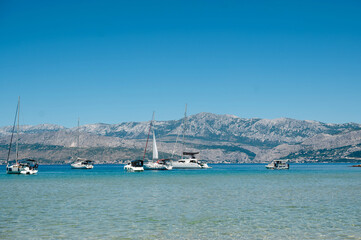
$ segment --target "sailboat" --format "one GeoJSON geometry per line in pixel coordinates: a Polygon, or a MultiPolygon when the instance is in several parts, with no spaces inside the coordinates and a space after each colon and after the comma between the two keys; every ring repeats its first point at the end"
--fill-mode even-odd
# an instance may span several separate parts
{"type": "Polygon", "coordinates": [[[79,117],[78,120],[77,137],[77,157],[75,161],[71,164],[71,168],[76,169],[91,169],[95,166],[93,166],[93,162],[94,161],[83,158],[80,158],[79,155],[79,139],[80,135],[79,128],[79,117]]]}
{"type": "Polygon", "coordinates": [[[146,170],[170,170],[173,168],[171,164],[170,163],[170,159],[159,159],[158,155],[158,151],[157,147],[155,134],[154,127],[153,128],[151,127],[153,126],[154,122],[154,111],[153,113],[153,117],[150,126],[150,128],[152,128],[153,140],[153,146],[152,150],[153,156],[152,161],[149,161],[143,165],[145,171],[146,170]]]}
{"type": "MultiPolygon", "coordinates": [[[[172,161],[172,165],[174,169],[195,169],[210,168],[207,163],[203,160],[201,161],[197,160],[196,156],[194,156],[200,153],[198,152],[192,152],[182,151],[182,158],[176,161],[172,161]]],[[[185,126],[187,119],[187,105],[186,103],[185,109],[185,113],[183,121],[183,130],[182,145],[183,150],[184,148],[184,142],[185,130],[185,126]]],[[[175,146],[176,145],[178,140],[176,140],[175,146]]],[[[174,155],[175,147],[173,153],[172,155],[174,155]]],[[[178,135],[177,138],[178,139],[178,135]]]]}
{"type": "Polygon", "coordinates": [[[28,159],[20,161],[18,158],[19,152],[18,144],[19,140],[19,120],[20,102],[20,98],[19,96],[16,111],[13,127],[9,148],[7,159],[7,163],[6,170],[7,174],[36,174],[38,171],[38,165],[36,161],[32,159],[28,159]],[[15,162],[14,164],[10,164],[9,160],[11,151],[12,143],[13,138],[15,129],[16,121],[17,118],[17,124],[16,145],[16,153],[15,162]]]}

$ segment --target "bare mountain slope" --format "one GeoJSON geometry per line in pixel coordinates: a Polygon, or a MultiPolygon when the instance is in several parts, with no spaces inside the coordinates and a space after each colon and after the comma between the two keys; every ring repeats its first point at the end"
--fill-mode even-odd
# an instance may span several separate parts
{"type": "MultiPolygon", "coordinates": [[[[338,124],[329,124],[315,121],[288,119],[290,118],[270,119],[247,119],[229,115],[220,115],[209,113],[199,113],[188,118],[185,127],[185,147],[189,150],[200,150],[202,159],[217,162],[264,162],[276,158],[289,158],[294,161],[356,160],[347,156],[352,153],[358,151],[361,144],[361,125],[356,123],[338,124]]],[[[126,122],[117,124],[107,124],[103,123],[84,125],[80,127],[80,147],[85,157],[89,157],[100,162],[120,162],[141,156],[148,130],[149,122],[126,122]]],[[[73,153],[77,134],[77,128],[66,128],[61,126],[49,124],[43,124],[34,126],[20,126],[20,146],[27,157],[40,158],[45,162],[54,163],[68,162],[73,153]]],[[[168,157],[172,154],[177,135],[182,132],[182,119],[176,120],[155,122],[155,127],[161,153],[168,157]]],[[[0,128],[0,161],[5,159],[7,154],[6,150],[10,138],[12,127],[8,126],[0,128]]],[[[176,147],[176,154],[180,154],[182,149],[179,143],[176,147]]]]}

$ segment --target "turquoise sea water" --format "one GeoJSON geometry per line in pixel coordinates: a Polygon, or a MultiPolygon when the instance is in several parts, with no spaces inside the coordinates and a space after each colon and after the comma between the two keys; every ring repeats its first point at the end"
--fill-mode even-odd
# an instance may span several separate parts
{"type": "Polygon", "coordinates": [[[38,175],[34,176],[5,174],[5,166],[0,166],[0,239],[361,239],[361,168],[351,168],[349,164],[291,164],[291,170],[266,170],[263,164],[243,164],[239,165],[212,165],[213,169],[197,170],[150,171],[140,173],[124,173],[122,165],[96,165],[93,170],[73,170],[68,166],[40,166],[38,175]]]}

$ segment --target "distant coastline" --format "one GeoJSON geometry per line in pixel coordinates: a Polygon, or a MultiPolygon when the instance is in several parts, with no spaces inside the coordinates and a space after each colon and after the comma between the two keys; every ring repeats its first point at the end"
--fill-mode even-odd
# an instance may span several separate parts
{"type": "MultiPolygon", "coordinates": [[[[189,127],[185,132],[184,140],[188,150],[201,152],[199,158],[210,163],[265,163],[275,159],[288,159],[291,163],[314,162],[335,162],[356,163],[361,162],[361,124],[352,123],[334,124],[286,118],[272,119],[259,119],[255,118],[247,119],[231,115],[219,115],[211,113],[199,113],[188,117],[189,127]]],[[[94,160],[99,164],[121,164],[130,159],[137,159],[143,154],[149,122],[125,122],[117,124],[91,124],[80,126],[79,133],[80,148],[77,150],[83,157],[94,160]]],[[[77,137],[77,128],[68,128],[52,124],[43,124],[34,126],[26,125],[20,127],[19,142],[20,158],[34,158],[41,164],[69,164],[75,152],[75,144],[77,137]]],[[[182,145],[175,146],[177,136],[182,130],[183,118],[178,120],[160,121],[155,121],[155,131],[162,150],[159,154],[163,158],[171,158],[174,150],[174,159],[181,156],[182,145]]],[[[0,127],[0,159],[6,159],[11,135],[12,127],[0,127]]],[[[11,152],[10,160],[15,153],[11,152]]]]}

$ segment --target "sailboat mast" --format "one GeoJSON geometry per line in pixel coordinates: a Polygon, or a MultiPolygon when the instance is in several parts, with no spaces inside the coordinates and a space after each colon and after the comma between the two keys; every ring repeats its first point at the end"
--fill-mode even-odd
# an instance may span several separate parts
{"type": "Polygon", "coordinates": [[[77,158],[79,158],[79,146],[80,132],[80,120],[78,116],[78,120],[77,135],[77,158]]]}
{"type": "Polygon", "coordinates": [[[16,112],[13,125],[11,138],[10,141],[8,153],[6,164],[7,162],[7,166],[9,161],[11,151],[12,143],[13,138],[16,124],[16,121],[18,113],[19,102],[18,100],[18,104],[16,108],[16,112]]]}
{"type": "Polygon", "coordinates": [[[182,156],[183,158],[184,146],[184,141],[186,128],[187,112],[187,103],[185,106],[185,111],[183,123],[183,129],[182,144],[182,156]]]}
{"type": "Polygon", "coordinates": [[[155,126],[155,120],[153,116],[153,124],[152,124],[153,126],[152,131],[153,129],[152,133],[153,131],[153,160],[157,160],[159,158],[158,154],[158,150],[157,147],[155,133],[155,129],[154,124],[155,126]]]}
{"type": "Polygon", "coordinates": [[[154,120],[154,116],[155,112],[153,112],[153,116],[151,121],[148,133],[146,144],[143,157],[143,163],[145,158],[145,157],[148,143],[151,129],[152,128],[152,124],[154,120]]]}
{"type": "Polygon", "coordinates": [[[17,132],[16,147],[16,164],[18,164],[18,149],[19,133],[19,123],[20,107],[20,97],[19,95],[18,102],[17,118],[17,132]]]}
{"type": "MultiPolygon", "coordinates": [[[[173,158],[176,150],[176,148],[180,134],[181,134],[182,128],[184,129],[184,119],[182,119],[182,124],[181,124],[179,129],[181,129],[177,131],[177,135],[175,144],[174,145],[172,153],[171,158],[173,158]]],[[[187,109],[187,105],[186,103],[186,107],[187,109]]],[[[183,135],[184,137],[184,134],[183,135]]],[[[182,145],[183,147],[183,144],[182,145]]]]}

